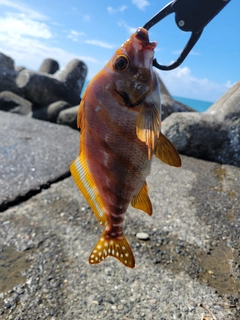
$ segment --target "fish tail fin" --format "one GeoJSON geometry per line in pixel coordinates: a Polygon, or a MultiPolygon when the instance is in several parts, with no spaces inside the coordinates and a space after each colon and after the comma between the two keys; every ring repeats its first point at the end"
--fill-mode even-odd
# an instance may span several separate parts
{"type": "Polygon", "coordinates": [[[120,238],[110,238],[108,234],[107,234],[105,229],[101,237],[93,249],[89,257],[89,263],[92,264],[97,264],[101,262],[106,258],[109,256],[113,256],[126,266],[130,268],[134,268],[135,266],[135,259],[133,253],[129,244],[127,240],[123,234],[120,238]]]}
{"type": "Polygon", "coordinates": [[[158,158],[165,163],[169,164],[169,165],[177,167],[181,167],[181,159],[176,149],[172,143],[161,133],[160,133],[159,137],[157,140],[157,141],[154,153],[157,158],[158,158]]]}

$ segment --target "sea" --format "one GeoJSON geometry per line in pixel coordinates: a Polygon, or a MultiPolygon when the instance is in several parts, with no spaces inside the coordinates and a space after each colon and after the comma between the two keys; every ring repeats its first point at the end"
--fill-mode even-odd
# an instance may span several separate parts
{"type": "MultiPolygon", "coordinates": [[[[172,98],[184,104],[185,105],[190,107],[199,112],[203,112],[207,110],[213,103],[213,102],[206,101],[193,99],[189,98],[176,96],[172,96],[172,98]]],[[[85,81],[84,88],[83,86],[81,97],[84,92],[89,82],[90,81],[85,81]]]]}

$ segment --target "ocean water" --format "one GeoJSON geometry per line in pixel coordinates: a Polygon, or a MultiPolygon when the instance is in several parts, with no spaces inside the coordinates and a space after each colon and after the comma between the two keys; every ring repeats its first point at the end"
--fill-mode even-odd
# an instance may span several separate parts
{"type": "Polygon", "coordinates": [[[194,109],[199,112],[203,112],[207,110],[213,103],[214,102],[210,102],[201,100],[192,99],[183,97],[176,96],[172,96],[172,98],[194,109]]]}
{"type": "MultiPolygon", "coordinates": [[[[213,103],[214,102],[210,102],[201,100],[192,99],[183,97],[176,96],[172,96],[172,98],[194,109],[199,112],[203,112],[207,110],[213,103]]],[[[84,88],[83,86],[81,97],[84,92],[89,82],[90,81],[85,81],[84,88]]]]}

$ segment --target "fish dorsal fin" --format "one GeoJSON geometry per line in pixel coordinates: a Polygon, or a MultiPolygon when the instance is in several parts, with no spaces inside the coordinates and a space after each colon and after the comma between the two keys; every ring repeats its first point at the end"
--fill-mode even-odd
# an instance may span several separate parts
{"type": "Polygon", "coordinates": [[[169,164],[169,165],[177,167],[181,167],[181,159],[176,149],[172,143],[161,133],[160,134],[158,139],[157,139],[155,151],[154,152],[155,156],[165,163],[169,164]]]}
{"type": "Polygon", "coordinates": [[[106,257],[111,256],[115,257],[117,259],[126,266],[130,268],[134,268],[135,266],[135,259],[130,246],[124,235],[122,235],[121,239],[115,238],[109,238],[109,235],[106,236],[106,231],[104,231],[100,239],[92,251],[89,257],[89,263],[92,264],[97,264],[104,260],[106,257]]]}
{"type": "Polygon", "coordinates": [[[138,138],[143,142],[145,142],[148,148],[148,159],[152,158],[151,157],[151,151],[154,150],[155,146],[155,138],[159,136],[159,127],[161,123],[160,118],[160,113],[158,109],[154,104],[150,104],[144,103],[145,104],[141,105],[137,120],[136,129],[136,133],[138,138]]]}
{"type": "Polygon", "coordinates": [[[107,222],[106,215],[104,211],[104,206],[99,193],[96,187],[94,180],[90,174],[83,156],[79,156],[73,161],[70,167],[70,171],[72,175],[75,182],[94,212],[100,223],[100,224],[105,225],[107,222]]]}
{"type": "Polygon", "coordinates": [[[145,212],[150,216],[152,215],[152,204],[150,199],[148,195],[148,187],[146,182],[145,182],[139,193],[135,196],[133,198],[131,202],[131,204],[134,208],[139,209],[145,212]]]}

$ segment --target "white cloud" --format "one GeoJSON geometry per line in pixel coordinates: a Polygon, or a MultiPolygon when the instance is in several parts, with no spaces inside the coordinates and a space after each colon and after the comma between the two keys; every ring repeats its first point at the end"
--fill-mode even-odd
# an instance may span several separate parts
{"type": "Polygon", "coordinates": [[[99,64],[99,61],[89,56],[85,56],[77,55],[57,47],[47,45],[41,42],[37,39],[19,38],[13,38],[8,41],[7,36],[0,36],[1,50],[4,54],[8,55],[14,59],[18,65],[23,65],[30,69],[36,70],[40,65],[45,58],[52,58],[57,60],[61,66],[65,66],[67,63],[73,59],[79,59],[83,61],[95,64],[99,64]]]}
{"type": "Polygon", "coordinates": [[[6,34],[10,36],[8,37],[17,36],[27,36],[48,39],[52,37],[52,36],[51,32],[49,28],[46,24],[42,22],[36,21],[28,17],[24,14],[20,13],[21,14],[12,14],[8,13],[7,12],[6,17],[0,18],[0,34],[6,34]]]}
{"type": "Polygon", "coordinates": [[[0,6],[3,6],[14,9],[21,12],[23,14],[28,15],[26,16],[30,19],[45,20],[46,18],[46,16],[30,8],[24,4],[19,3],[21,2],[16,3],[16,1],[4,0],[0,0],[0,6]]]}
{"type": "Polygon", "coordinates": [[[109,14],[114,14],[118,12],[124,12],[127,8],[127,6],[126,5],[122,5],[121,7],[116,8],[110,7],[112,6],[107,7],[107,10],[109,14]]]}
{"type": "MultiPolygon", "coordinates": [[[[201,53],[194,51],[190,51],[189,55],[192,55],[197,56],[201,55],[201,53]]],[[[176,55],[180,55],[182,52],[182,50],[175,50],[177,51],[173,51],[172,54],[176,55]]]]}
{"type": "Polygon", "coordinates": [[[101,47],[109,49],[112,49],[116,47],[114,46],[113,45],[106,42],[105,42],[98,40],[86,40],[85,43],[101,47]]]}
{"type": "Polygon", "coordinates": [[[121,21],[117,23],[119,25],[117,26],[124,27],[129,34],[132,34],[136,32],[137,28],[138,27],[131,27],[128,25],[127,24],[125,21],[121,21]]]}
{"type": "MultiPolygon", "coordinates": [[[[83,56],[72,53],[53,45],[49,40],[55,41],[54,40],[53,34],[50,26],[53,26],[53,22],[45,16],[31,9],[23,4],[13,2],[9,0],[0,0],[0,7],[3,6],[8,7],[9,12],[5,13],[4,16],[0,17],[0,44],[1,52],[9,56],[14,59],[17,66],[21,65],[33,70],[37,70],[45,58],[50,58],[57,59],[61,67],[64,67],[67,63],[73,59],[79,59],[96,68],[101,63],[96,59],[95,59],[90,56],[83,56]]],[[[72,29],[69,35],[74,40],[81,36],[84,36],[84,33],[78,32],[72,29]]]]}
{"type": "Polygon", "coordinates": [[[132,3],[137,6],[140,10],[145,10],[145,7],[149,5],[149,2],[146,0],[132,0],[132,3]]]}
{"type": "Polygon", "coordinates": [[[201,79],[194,76],[189,68],[185,66],[186,67],[179,67],[174,70],[160,73],[160,76],[166,86],[172,95],[177,96],[185,97],[207,101],[214,102],[219,98],[225,93],[226,93],[233,84],[229,81],[223,84],[220,84],[206,78],[201,79]]]}
{"type": "Polygon", "coordinates": [[[79,32],[75,30],[71,30],[67,37],[68,38],[75,42],[79,41],[79,38],[82,37],[86,36],[86,33],[82,32],[79,32]]]}

